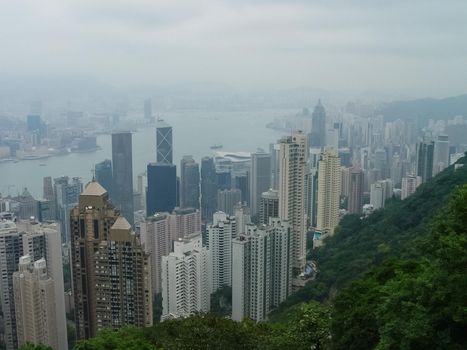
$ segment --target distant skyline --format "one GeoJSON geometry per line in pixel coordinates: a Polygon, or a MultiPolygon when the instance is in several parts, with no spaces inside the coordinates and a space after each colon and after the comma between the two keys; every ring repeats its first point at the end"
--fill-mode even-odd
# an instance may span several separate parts
{"type": "Polygon", "coordinates": [[[0,32],[5,34],[1,39],[0,76],[19,77],[49,77],[86,76],[116,87],[128,88],[169,85],[186,82],[210,82],[242,89],[284,89],[307,86],[332,90],[359,91],[377,91],[390,94],[441,97],[465,93],[467,77],[467,47],[464,43],[467,36],[467,3],[462,0],[440,2],[427,0],[374,2],[369,0],[350,1],[338,0],[325,1],[283,0],[202,0],[192,1],[134,0],[130,2],[118,2],[107,0],[38,1],[26,0],[22,2],[4,2],[0,14],[0,32]]]}

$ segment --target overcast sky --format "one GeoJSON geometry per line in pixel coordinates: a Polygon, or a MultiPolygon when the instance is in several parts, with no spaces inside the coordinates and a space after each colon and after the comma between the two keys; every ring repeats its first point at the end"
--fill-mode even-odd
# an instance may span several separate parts
{"type": "Polygon", "coordinates": [[[367,0],[354,1],[342,0],[287,0],[195,0],[191,1],[171,0],[20,0],[16,1],[2,0],[0,6],[0,74],[43,76],[87,75],[116,86],[160,85],[188,81],[224,83],[239,88],[288,88],[305,86],[329,89],[370,90],[417,95],[443,96],[467,93],[467,1],[367,0]]]}

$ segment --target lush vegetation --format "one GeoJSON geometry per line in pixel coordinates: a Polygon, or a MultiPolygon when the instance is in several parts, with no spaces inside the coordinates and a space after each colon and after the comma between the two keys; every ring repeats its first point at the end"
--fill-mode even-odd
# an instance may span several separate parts
{"type": "MultiPolygon", "coordinates": [[[[455,170],[451,167],[429,182],[421,186],[415,195],[403,201],[391,199],[385,208],[362,220],[354,215],[345,217],[335,235],[326,241],[326,245],[313,253],[312,258],[318,262],[319,272],[316,279],[286,301],[271,317],[274,322],[256,324],[249,321],[236,323],[215,314],[197,315],[186,319],[167,321],[146,329],[131,328],[103,332],[96,338],[76,344],[75,350],[127,349],[353,349],[467,349],[467,166],[455,170]]],[[[221,300],[223,292],[214,300],[221,300]]],[[[220,301],[218,307],[222,310],[220,301]]]]}

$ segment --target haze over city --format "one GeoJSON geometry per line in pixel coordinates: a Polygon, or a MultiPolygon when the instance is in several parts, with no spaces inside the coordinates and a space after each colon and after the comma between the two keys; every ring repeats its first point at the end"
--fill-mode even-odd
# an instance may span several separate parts
{"type": "Polygon", "coordinates": [[[130,2],[104,0],[58,1],[3,2],[0,18],[2,53],[0,60],[0,75],[10,81],[15,78],[44,81],[70,77],[96,80],[114,87],[168,87],[190,82],[206,82],[233,87],[244,91],[254,89],[273,90],[305,87],[417,97],[442,97],[465,93],[467,47],[464,43],[467,36],[465,21],[467,10],[464,1],[351,1],[283,1],[279,0],[227,1],[134,0],[130,2]]]}

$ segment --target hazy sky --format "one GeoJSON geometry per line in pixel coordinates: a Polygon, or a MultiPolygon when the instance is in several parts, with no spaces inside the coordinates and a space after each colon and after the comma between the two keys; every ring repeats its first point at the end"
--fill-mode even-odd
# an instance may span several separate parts
{"type": "Polygon", "coordinates": [[[306,86],[330,89],[361,90],[374,90],[436,96],[467,93],[467,1],[367,0],[354,1],[342,0],[303,1],[259,0],[195,0],[191,1],[171,0],[20,0],[16,1],[2,0],[0,7],[0,74],[16,75],[87,75],[117,86],[158,85],[186,81],[219,82],[242,88],[285,88],[306,86]]]}

